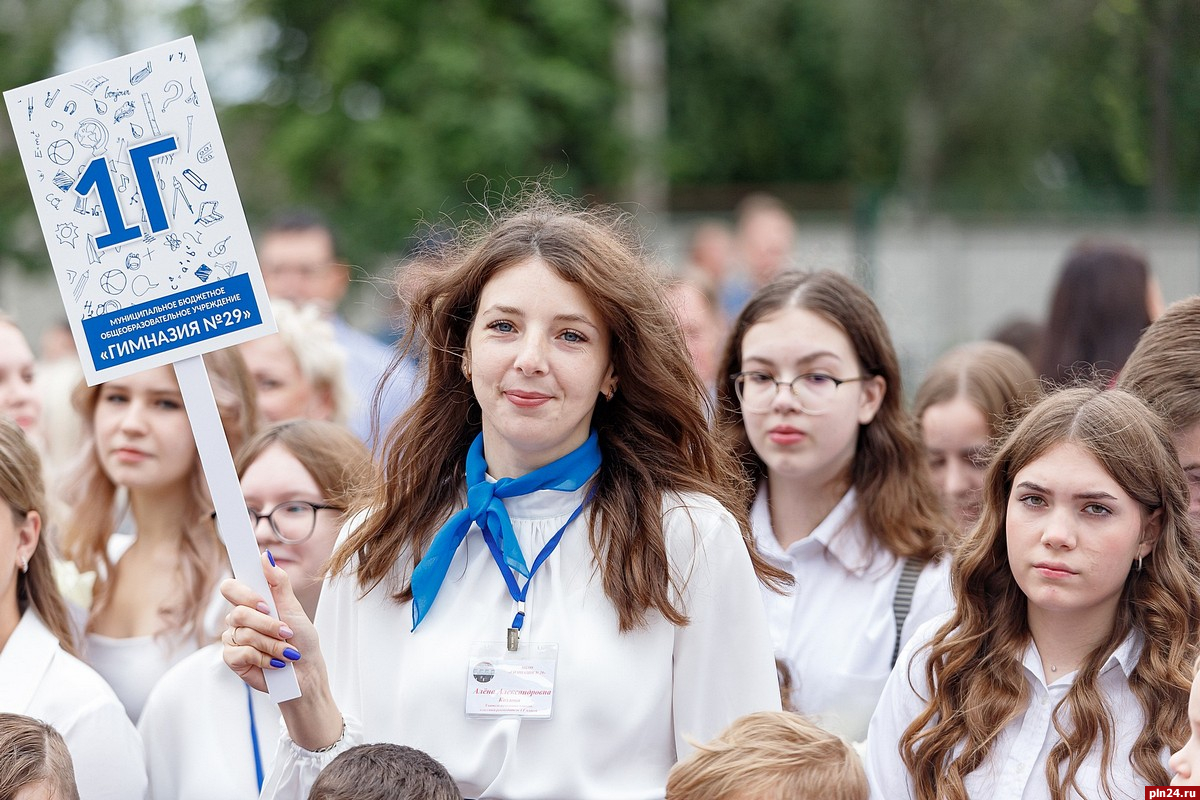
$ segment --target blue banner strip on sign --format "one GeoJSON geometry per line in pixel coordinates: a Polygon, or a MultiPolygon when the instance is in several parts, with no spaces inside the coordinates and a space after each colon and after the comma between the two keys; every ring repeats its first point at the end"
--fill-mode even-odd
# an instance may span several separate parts
{"type": "Polygon", "coordinates": [[[84,319],[82,323],[95,369],[115,366],[210,339],[261,323],[251,283],[248,274],[240,274],[220,281],[113,312],[84,319]]]}

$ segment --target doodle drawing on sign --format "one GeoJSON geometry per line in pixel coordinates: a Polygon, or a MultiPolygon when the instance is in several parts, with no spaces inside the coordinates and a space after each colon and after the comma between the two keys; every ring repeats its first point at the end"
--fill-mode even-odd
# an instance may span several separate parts
{"type": "Polygon", "coordinates": [[[93,156],[99,156],[106,151],[109,140],[108,132],[102,123],[92,117],[80,122],[74,137],[80,145],[91,150],[93,156]]]}
{"type": "Polygon", "coordinates": [[[195,221],[206,226],[209,226],[225,218],[222,214],[217,211],[218,201],[203,201],[200,206],[199,215],[195,221]]]}
{"type": "Polygon", "coordinates": [[[183,169],[183,176],[199,190],[203,191],[207,190],[208,184],[190,168],[183,169]]]}
{"type": "Polygon", "coordinates": [[[78,236],[78,228],[74,223],[68,222],[58,224],[56,231],[56,235],[60,244],[68,244],[73,250],[75,247],[75,243],[78,236]]]}
{"type": "Polygon", "coordinates": [[[134,69],[130,65],[130,76],[129,81],[131,85],[136,85],[149,76],[153,71],[151,62],[148,60],[144,68],[140,69],[136,73],[132,71],[134,69]]]}
{"type": "Polygon", "coordinates": [[[58,139],[52,143],[47,149],[47,157],[55,164],[61,166],[68,164],[74,156],[74,145],[67,139],[58,139]]]}
{"type": "Polygon", "coordinates": [[[79,301],[89,280],[90,272],[91,271],[85,270],[74,284],[73,293],[73,297],[75,301],[79,301]]]}
{"type": "Polygon", "coordinates": [[[132,290],[136,296],[140,297],[144,295],[153,288],[157,288],[159,284],[152,282],[150,278],[143,274],[136,275],[132,282],[132,290]]]}
{"type": "Polygon", "coordinates": [[[111,269],[102,274],[100,278],[100,287],[107,293],[111,295],[116,295],[121,293],[126,287],[128,280],[124,272],[116,269],[111,269]]]}
{"type": "Polygon", "coordinates": [[[178,80],[170,80],[164,87],[164,93],[168,94],[167,98],[164,102],[160,110],[161,112],[165,113],[169,105],[173,102],[177,101],[183,94],[183,86],[178,80]]]}

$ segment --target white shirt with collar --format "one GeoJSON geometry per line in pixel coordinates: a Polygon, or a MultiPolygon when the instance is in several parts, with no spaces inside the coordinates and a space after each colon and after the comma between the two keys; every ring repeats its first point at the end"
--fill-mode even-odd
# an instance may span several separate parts
{"type": "MultiPolygon", "coordinates": [[[[986,762],[963,779],[968,796],[998,800],[1048,800],[1051,796],[1045,777],[1045,764],[1059,737],[1052,724],[1052,710],[1069,692],[1077,673],[1071,672],[1046,685],[1040,655],[1032,641],[1023,655],[1022,668],[1030,689],[1030,705],[1001,731],[986,762]]],[[[900,757],[898,745],[901,734],[925,707],[929,692],[924,671],[930,651],[926,645],[948,614],[923,626],[902,653],[895,670],[887,684],[870,727],[865,764],[873,800],[900,800],[913,797],[912,780],[900,757]]],[[[1140,656],[1143,641],[1140,633],[1134,632],[1114,651],[1100,671],[1097,687],[1109,706],[1114,729],[1114,753],[1109,779],[1115,800],[1142,800],[1147,782],[1136,775],[1128,758],[1145,721],[1140,703],[1129,687],[1128,679],[1140,656]]],[[[1101,750],[1098,744],[1083,762],[1075,777],[1086,798],[1104,797],[1100,775],[1101,750]]],[[[1163,750],[1162,763],[1166,768],[1169,752],[1163,750]]],[[[1081,798],[1074,791],[1068,797],[1081,798]]]]}
{"type": "MultiPolygon", "coordinates": [[[[465,712],[469,655],[473,642],[503,641],[515,610],[509,591],[477,529],[473,529],[456,552],[436,601],[417,630],[413,633],[411,602],[395,603],[386,581],[363,595],[352,573],[326,579],[315,620],[333,694],[347,722],[346,735],[336,748],[320,754],[302,750],[284,735],[263,798],[304,800],[319,770],[340,752],[361,741],[398,743],[421,749],[444,764],[465,797],[489,800],[663,800],[668,770],[698,742],[708,742],[738,717],[758,710],[779,710],[780,700],[759,586],[745,543],[731,514],[709,496],[690,494],[663,498],[664,535],[679,593],[671,592],[691,620],[679,628],[651,610],[643,627],[621,634],[616,610],[605,594],[590,545],[587,511],[575,518],[530,583],[522,641],[558,643],[559,651],[551,720],[469,718],[465,712]]],[[[523,552],[530,563],[585,498],[586,487],[575,492],[539,491],[503,500],[523,552]]]]}
{"type": "MultiPolygon", "coordinates": [[[[824,727],[855,742],[863,740],[873,711],[890,671],[896,633],[893,603],[904,563],[876,543],[866,532],[857,513],[857,491],[852,487],[810,535],[783,549],[773,533],[765,481],[751,509],[751,526],[759,549],[769,561],[794,576],[795,584],[784,596],[764,588],[763,594],[775,650],[791,669],[793,685],[792,703],[795,710],[814,719],[824,727]]],[[[953,607],[947,558],[925,565],[915,587],[911,608],[902,630],[901,643],[908,641],[921,624],[953,607]]]]}
{"type": "Polygon", "coordinates": [[[61,648],[58,640],[33,610],[27,610],[0,653],[0,711],[25,715],[47,722],[61,734],[71,755],[81,800],[135,800],[145,796],[147,781],[141,740],[113,691],[96,672],[61,648]]]}

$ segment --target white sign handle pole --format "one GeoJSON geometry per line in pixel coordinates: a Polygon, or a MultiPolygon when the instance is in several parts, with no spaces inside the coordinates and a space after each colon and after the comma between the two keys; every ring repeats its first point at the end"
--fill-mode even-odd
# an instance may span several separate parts
{"type": "MultiPolygon", "coordinates": [[[[262,569],[261,559],[231,455],[202,356],[192,356],[175,361],[173,365],[219,522],[218,528],[228,553],[235,577],[246,583],[263,597],[270,608],[270,614],[278,619],[278,612],[262,569]]],[[[264,671],[271,699],[277,703],[298,698],[301,694],[291,663],[282,669],[264,671]]]]}

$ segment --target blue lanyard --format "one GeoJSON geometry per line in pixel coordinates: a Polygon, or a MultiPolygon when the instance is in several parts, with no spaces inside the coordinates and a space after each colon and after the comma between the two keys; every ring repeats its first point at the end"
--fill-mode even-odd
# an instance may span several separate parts
{"type": "Polygon", "coordinates": [[[256,724],[256,717],[253,702],[252,690],[247,684],[243,684],[246,690],[249,714],[250,728],[250,738],[252,743],[257,783],[260,793],[264,782],[264,773],[262,757],[259,746],[256,724]]]}
{"type": "Polygon", "coordinates": [[[509,590],[511,597],[517,604],[517,611],[511,626],[507,632],[507,650],[516,651],[519,645],[519,635],[525,620],[525,602],[529,587],[536,572],[558,545],[566,529],[578,516],[591,499],[591,492],[572,513],[566,522],[544,546],[531,566],[528,577],[523,587],[519,586],[511,568],[507,565],[501,548],[489,531],[483,530],[484,538],[509,590]]]}

